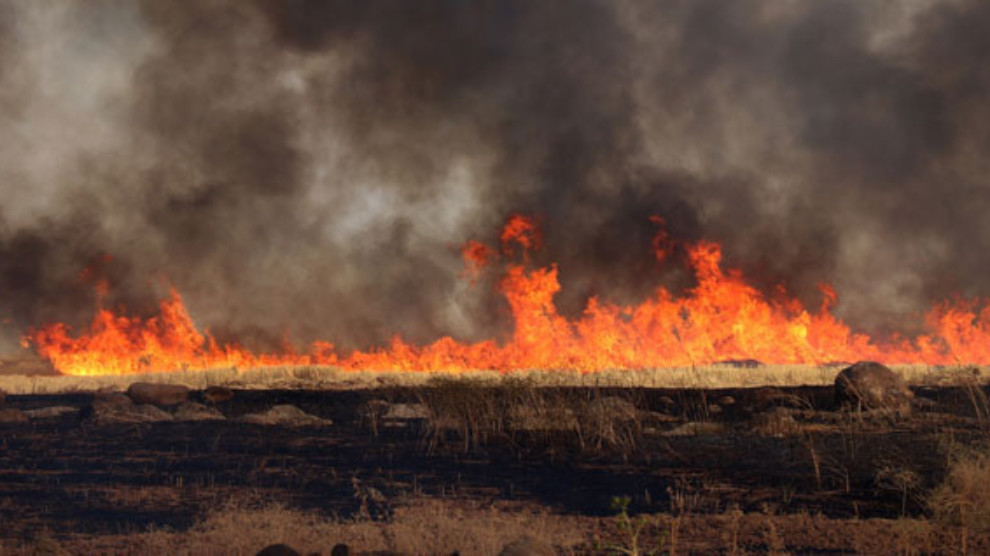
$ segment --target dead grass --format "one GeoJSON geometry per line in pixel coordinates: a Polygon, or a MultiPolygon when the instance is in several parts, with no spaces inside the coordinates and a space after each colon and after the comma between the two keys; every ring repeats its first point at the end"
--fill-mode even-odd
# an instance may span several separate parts
{"type": "MultiPolygon", "coordinates": [[[[316,553],[329,554],[334,544],[345,543],[355,552],[391,551],[406,554],[496,554],[506,544],[527,534],[556,546],[567,547],[579,544],[583,539],[576,524],[577,519],[529,509],[484,507],[460,501],[421,499],[398,509],[393,519],[387,522],[364,520],[339,520],[316,514],[288,508],[276,503],[257,505],[243,501],[224,505],[209,513],[188,531],[155,530],[119,537],[100,537],[89,539],[72,539],[55,544],[65,553],[93,554],[253,555],[266,546],[283,542],[304,554],[316,553]]],[[[54,542],[46,537],[1,554],[33,554],[41,541],[48,547],[54,542]]]]}
{"type": "Polygon", "coordinates": [[[496,554],[508,543],[526,535],[550,544],[563,554],[800,553],[815,551],[873,554],[919,554],[985,553],[990,546],[985,535],[921,519],[831,519],[819,514],[804,513],[787,515],[729,510],[722,514],[691,515],[649,514],[630,516],[621,512],[611,517],[586,517],[555,514],[529,505],[487,505],[462,499],[415,499],[398,509],[392,521],[341,520],[272,503],[236,502],[217,507],[187,531],[157,530],[116,536],[55,538],[45,533],[28,542],[0,541],[0,555],[71,554],[149,554],[250,556],[272,543],[286,543],[303,554],[328,554],[337,543],[347,544],[353,553],[447,554],[496,554]]]}
{"type": "MultiPolygon", "coordinates": [[[[524,380],[540,386],[691,388],[740,388],[766,386],[831,385],[842,366],[770,365],[753,368],[740,368],[729,365],[711,365],[691,368],[681,367],[645,370],[613,370],[591,373],[533,370],[504,373],[495,371],[439,372],[349,371],[327,366],[236,368],[151,373],[136,375],[76,377],[72,376],[0,373],[0,389],[12,394],[47,394],[109,390],[122,391],[135,381],[184,384],[197,390],[209,386],[224,386],[241,389],[321,389],[334,390],[421,386],[438,378],[461,378],[498,385],[508,380],[524,380]]],[[[894,365],[893,369],[911,385],[990,384],[990,367],[966,366],[939,368],[922,365],[894,365]]]]}
{"type": "Polygon", "coordinates": [[[990,444],[973,447],[955,447],[950,452],[950,463],[945,481],[932,492],[929,498],[929,504],[937,520],[944,523],[955,525],[980,534],[990,534],[990,444]]]}

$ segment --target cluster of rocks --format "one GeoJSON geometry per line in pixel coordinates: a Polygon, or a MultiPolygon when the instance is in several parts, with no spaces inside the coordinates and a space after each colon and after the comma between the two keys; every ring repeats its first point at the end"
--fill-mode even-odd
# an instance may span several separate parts
{"type": "MultiPolygon", "coordinates": [[[[236,396],[232,390],[215,386],[207,388],[198,398],[204,403],[190,400],[190,388],[182,385],[138,382],[131,385],[125,393],[109,392],[95,394],[90,405],[83,408],[57,406],[26,410],[9,407],[4,404],[5,394],[0,390],[0,423],[18,423],[41,419],[53,419],[76,413],[83,419],[98,424],[223,420],[229,418],[216,407],[236,396]]],[[[670,414],[676,405],[673,400],[663,398],[659,412],[641,410],[628,400],[617,396],[606,396],[592,400],[579,409],[559,406],[520,405],[510,408],[506,424],[515,430],[574,430],[598,423],[636,422],[670,436],[717,433],[720,426],[711,419],[685,423],[670,414]]],[[[843,369],[834,380],[835,402],[840,409],[902,417],[909,415],[913,407],[922,404],[897,374],[878,362],[860,362],[843,369]]],[[[776,388],[766,387],[749,393],[742,404],[730,396],[723,396],[707,404],[702,412],[712,417],[730,408],[748,419],[752,428],[772,433],[785,433],[796,425],[794,415],[811,409],[805,400],[776,388]]],[[[370,400],[359,414],[377,433],[378,427],[406,427],[413,423],[429,421],[432,426],[443,426],[443,415],[434,415],[428,404],[390,403],[383,400],[370,400]]],[[[259,425],[298,426],[330,426],[331,421],[307,413],[292,405],[276,405],[263,411],[239,416],[236,421],[259,425]]]]}
{"type": "MultiPolygon", "coordinates": [[[[182,385],[139,382],[131,385],[125,393],[115,392],[99,392],[94,394],[90,404],[83,407],[56,406],[24,410],[4,406],[4,395],[0,391],[0,423],[23,423],[33,420],[61,418],[66,415],[77,414],[80,419],[96,425],[149,423],[175,421],[216,421],[229,419],[215,405],[233,399],[235,394],[232,390],[216,386],[208,388],[202,394],[203,403],[190,400],[190,389],[182,385]]],[[[262,412],[245,414],[233,419],[239,422],[262,425],[299,426],[324,426],[332,424],[330,420],[311,415],[292,405],[276,405],[262,412]]]]}

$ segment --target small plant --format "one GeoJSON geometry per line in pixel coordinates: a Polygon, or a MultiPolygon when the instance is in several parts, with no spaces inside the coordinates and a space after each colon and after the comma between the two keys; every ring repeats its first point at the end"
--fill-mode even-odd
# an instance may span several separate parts
{"type": "Polygon", "coordinates": [[[616,517],[619,531],[623,537],[623,544],[608,547],[620,553],[635,556],[646,554],[654,554],[659,551],[643,552],[640,546],[640,536],[650,520],[644,515],[633,521],[627,510],[631,501],[630,496],[612,497],[611,508],[618,513],[616,517]]]}

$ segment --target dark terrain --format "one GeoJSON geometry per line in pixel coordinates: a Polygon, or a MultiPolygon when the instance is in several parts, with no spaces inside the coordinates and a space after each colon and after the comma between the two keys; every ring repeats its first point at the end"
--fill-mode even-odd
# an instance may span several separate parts
{"type": "Polygon", "coordinates": [[[632,514],[665,512],[674,515],[720,515],[730,510],[784,515],[806,513],[837,519],[926,515],[924,494],[945,478],[950,444],[969,444],[986,435],[986,424],[969,388],[945,388],[916,390],[927,401],[908,418],[836,410],[832,388],[814,387],[773,389],[697,390],[552,388],[500,388],[450,384],[429,388],[346,391],[237,391],[233,399],[215,404],[229,420],[98,425],[86,418],[89,394],[8,396],[6,406],[22,410],[63,405],[85,410],[56,418],[0,425],[0,519],[3,538],[29,538],[43,530],[55,535],[117,535],[146,530],[149,526],[188,527],[218,502],[239,494],[345,517],[388,520],[396,506],[415,496],[491,501],[524,500],[566,515],[614,516],[624,503],[632,514]],[[334,421],[330,426],[266,426],[236,422],[236,417],[278,404],[291,404],[308,413],[334,421]],[[436,418],[386,419],[370,410],[369,400],[425,405],[436,418]],[[516,404],[543,407],[558,419],[506,418],[516,404]],[[573,428],[558,416],[582,412],[584,407],[609,408],[573,428]],[[627,401],[635,406],[635,414],[622,413],[627,401]]]}

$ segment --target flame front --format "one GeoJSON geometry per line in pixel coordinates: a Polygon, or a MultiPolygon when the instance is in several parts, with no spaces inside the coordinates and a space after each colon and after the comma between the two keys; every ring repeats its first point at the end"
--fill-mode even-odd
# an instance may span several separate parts
{"type": "MultiPolygon", "coordinates": [[[[798,301],[783,295],[771,299],[746,283],[739,272],[722,268],[720,245],[704,241],[685,246],[697,284],[678,298],[661,286],[651,298],[636,306],[620,306],[591,297],[581,317],[570,320],[559,314],[553,300],[560,287],[555,266],[531,268],[528,252],[541,244],[538,228],[530,217],[512,216],[501,234],[501,256],[512,257],[521,248],[523,262],[506,264],[498,287],[511,308],[514,330],[508,340],[461,343],[447,336],[425,346],[412,346],[397,336],[387,348],[340,355],[329,342],[315,342],[306,353],[296,353],[288,344],[281,353],[256,354],[236,344],[219,344],[212,336],[197,330],[177,291],[161,302],[158,316],[145,320],[100,309],[88,330],[75,338],[65,324],[51,324],[31,333],[24,339],[62,373],[76,375],[125,374],[167,370],[276,365],[330,365],[356,370],[451,371],[478,369],[506,370],[525,369],[570,370],[640,369],[709,364],[727,360],[753,359],[772,364],[812,364],[869,359],[891,363],[990,364],[990,305],[964,302],[938,304],[925,316],[928,333],[914,338],[891,338],[881,341],[854,332],[830,312],[837,296],[830,286],[822,285],[823,303],[817,313],[809,313],[798,301]]],[[[476,241],[464,247],[465,276],[473,281],[499,257],[495,250],[476,241]]],[[[670,239],[661,228],[653,245],[658,260],[670,254],[670,239]]]]}

